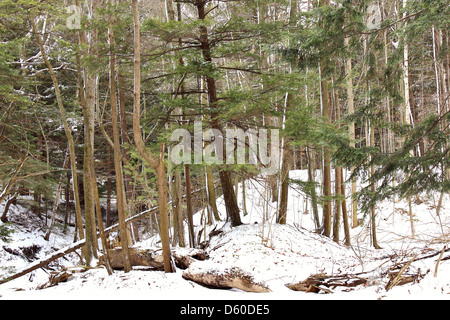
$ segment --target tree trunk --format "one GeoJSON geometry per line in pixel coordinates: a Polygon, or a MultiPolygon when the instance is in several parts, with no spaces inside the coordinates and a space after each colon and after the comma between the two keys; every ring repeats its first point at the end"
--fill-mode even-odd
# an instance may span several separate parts
{"type": "Polygon", "coordinates": [[[7,200],[4,210],[0,219],[3,223],[7,223],[8,222],[7,215],[10,207],[13,202],[16,201],[17,195],[17,194],[7,200]]]}
{"type": "Polygon", "coordinates": [[[165,177],[166,177],[166,168],[165,164],[164,155],[165,146],[164,143],[161,147],[159,166],[156,168],[158,184],[159,202],[160,221],[161,226],[160,235],[162,242],[162,246],[164,259],[165,271],[166,273],[170,273],[174,271],[172,265],[171,261],[171,257],[169,235],[169,224],[167,212],[167,185],[165,177]]]}
{"type": "Polygon", "coordinates": [[[94,126],[95,90],[95,80],[91,78],[87,82],[87,104],[83,111],[84,116],[85,130],[84,158],[83,165],[83,182],[84,190],[85,218],[86,240],[86,246],[87,250],[86,263],[89,267],[93,257],[97,257],[97,247],[95,239],[96,228],[95,219],[95,204],[94,183],[94,126]]]}
{"type": "Polygon", "coordinates": [[[243,206],[243,212],[244,216],[246,216],[248,215],[246,199],[246,183],[245,185],[246,180],[245,177],[246,176],[242,177],[242,188],[243,206]]]}
{"type": "Polygon", "coordinates": [[[197,247],[196,246],[194,230],[193,219],[193,213],[191,192],[191,180],[190,169],[190,165],[186,164],[185,167],[186,190],[186,197],[187,215],[189,232],[189,236],[190,246],[193,248],[197,247]]]}
{"type": "Polygon", "coordinates": [[[217,201],[216,196],[212,167],[210,165],[206,165],[205,168],[207,192],[208,200],[209,205],[212,212],[216,221],[221,221],[218,211],[216,201],[217,201]]]}
{"type": "MultiPolygon", "coordinates": [[[[105,262],[105,266],[109,275],[113,274],[112,273],[112,269],[110,265],[110,262],[108,252],[108,246],[104,229],[100,203],[100,199],[97,185],[95,182],[96,176],[95,178],[95,174],[92,178],[94,179],[93,186],[94,184],[94,190],[96,209],[96,215],[98,228],[99,232],[98,233],[100,237],[102,245],[102,247],[105,257],[106,261],[105,262]]],[[[95,238],[95,242],[97,243],[97,235],[95,238]]]]}
{"type": "Polygon", "coordinates": [[[291,152],[289,143],[285,138],[284,142],[283,153],[283,160],[280,181],[281,186],[279,211],[277,218],[277,223],[282,224],[286,224],[288,203],[289,183],[289,174],[291,158],[291,152]]]}
{"type": "MultiPolygon", "coordinates": [[[[354,108],[354,92],[353,88],[352,67],[352,61],[351,57],[347,57],[346,65],[347,83],[347,90],[348,112],[349,115],[353,115],[355,111],[354,108]]],[[[359,224],[357,216],[357,201],[355,195],[357,191],[356,180],[355,178],[352,178],[352,193],[351,197],[352,201],[352,227],[354,228],[358,227],[359,224]]],[[[349,130],[351,142],[350,144],[354,149],[355,143],[356,138],[355,133],[355,123],[351,122],[349,125],[349,130]]],[[[349,38],[345,38],[346,45],[349,45],[349,38]]],[[[351,168],[352,173],[354,172],[354,168],[351,168]]]]}
{"type": "MultiPolygon", "coordinates": [[[[76,161],[75,143],[68,122],[57,78],[53,70],[53,68],[47,57],[43,43],[37,31],[33,16],[30,14],[30,19],[32,26],[34,35],[38,43],[45,63],[50,73],[55,90],[58,105],[66,136],[68,140],[70,160],[71,165],[72,179],[76,213],[76,219],[78,234],[80,240],[84,239],[84,232],[82,219],[82,215],[78,185],[78,181],[76,161]]],[[[80,77],[81,72],[78,72],[78,77],[80,77]]],[[[79,56],[77,53],[77,60],[79,60],[79,56]]],[[[80,92],[83,90],[79,87],[80,92]]]]}
{"type": "Polygon", "coordinates": [[[346,247],[351,245],[350,232],[347,209],[346,198],[345,184],[345,180],[342,166],[338,169],[341,171],[340,175],[342,178],[342,182],[340,188],[340,194],[342,198],[342,215],[344,226],[345,239],[345,243],[346,247]]]}
{"type": "MultiPolygon", "coordinates": [[[[170,192],[173,200],[173,204],[172,208],[173,210],[174,232],[174,244],[178,238],[178,243],[180,247],[185,247],[184,230],[184,217],[182,208],[181,189],[181,175],[179,171],[173,172],[173,167],[171,162],[169,162],[169,177],[172,184],[169,183],[170,192]]],[[[175,21],[175,12],[172,0],[166,0],[166,13],[169,21],[175,21]]],[[[175,108],[173,115],[181,121],[183,117],[181,108],[175,108]]],[[[182,79],[179,86],[182,91],[185,91],[181,88],[184,87],[182,79]]],[[[180,58],[180,65],[183,66],[183,60],[184,59],[180,58]]],[[[182,41],[180,38],[179,41],[180,47],[182,47],[182,41]]],[[[173,91],[179,91],[174,86],[173,91]]],[[[176,99],[178,95],[174,94],[174,99],[176,99]]],[[[178,8],[179,12],[182,9],[178,8]]],[[[171,124],[168,124],[169,129],[171,124]]]]}
{"type": "Polygon", "coordinates": [[[176,239],[178,239],[178,245],[181,247],[185,247],[184,232],[183,213],[181,205],[182,201],[181,196],[181,176],[179,172],[175,172],[172,176],[173,176],[173,182],[171,187],[172,191],[171,193],[172,197],[173,218],[174,220],[174,244],[176,239]]]}
{"type": "Polygon", "coordinates": [[[112,181],[111,177],[108,177],[107,180],[107,191],[106,216],[106,227],[110,227],[111,225],[111,201],[112,185],[112,181]]]}
{"type": "Polygon", "coordinates": [[[126,203],[124,187],[122,164],[121,154],[119,122],[117,96],[117,90],[115,76],[115,52],[114,54],[115,42],[113,28],[115,21],[114,17],[111,14],[109,20],[109,35],[110,57],[110,78],[111,112],[113,134],[114,146],[114,167],[116,175],[116,187],[117,207],[120,229],[120,237],[121,241],[124,265],[124,271],[127,272],[131,271],[131,265],[129,256],[128,229],[125,222],[126,216],[126,203]]]}
{"type": "MultiPolygon", "coordinates": [[[[339,233],[341,214],[342,212],[342,217],[344,226],[345,240],[345,245],[348,246],[350,245],[350,234],[348,222],[347,208],[346,204],[345,187],[345,179],[344,175],[343,168],[339,166],[335,166],[335,172],[336,180],[335,178],[336,201],[336,209],[334,241],[339,243],[339,233]]],[[[341,118],[341,109],[339,95],[339,91],[335,91],[335,107],[336,121],[339,125],[341,118]]]]}
{"type": "MultiPolygon", "coordinates": [[[[404,102],[403,106],[404,108],[403,112],[404,116],[403,123],[409,125],[413,124],[413,117],[411,104],[410,85],[410,81],[409,76],[410,72],[409,49],[408,38],[407,40],[406,35],[403,39],[404,45],[403,79],[404,83],[404,102]]],[[[412,237],[414,238],[415,236],[412,208],[411,203],[411,196],[408,194],[407,199],[409,206],[409,210],[411,230],[412,237]]],[[[403,0],[403,5],[405,8],[407,4],[407,0],[403,0]]],[[[415,151],[411,150],[411,156],[414,156],[414,152],[415,151]]],[[[405,12],[403,17],[407,17],[407,12],[405,12]]],[[[405,21],[405,26],[407,23],[405,21]]]]}
{"type": "Polygon", "coordinates": [[[86,103],[83,107],[83,112],[85,131],[83,170],[84,201],[85,207],[85,213],[86,245],[87,251],[86,262],[89,267],[93,257],[97,257],[97,247],[95,239],[96,228],[95,219],[95,205],[94,182],[95,169],[94,166],[94,145],[95,127],[94,123],[95,117],[95,109],[96,101],[95,97],[96,87],[96,75],[91,73],[87,69],[86,84],[86,103]]]}
{"type": "MultiPolygon", "coordinates": [[[[331,169],[330,154],[329,150],[325,146],[323,153],[323,189],[324,203],[323,207],[324,225],[323,234],[328,237],[332,236],[331,235],[332,222],[331,201],[331,169]]],[[[328,82],[327,80],[321,80],[322,111],[322,115],[327,123],[329,120],[329,109],[330,103],[329,99],[328,82]]]]}
{"type": "Polygon", "coordinates": [[[149,152],[146,148],[142,137],[140,125],[140,103],[141,73],[140,32],[140,26],[138,4],[138,0],[132,0],[132,6],[134,21],[134,48],[135,52],[134,57],[134,72],[135,76],[134,85],[134,101],[133,124],[133,129],[135,144],[141,157],[155,169],[158,183],[159,208],[161,224],[160,231],[164,260],[164,269],[166,273],[170,273],[174,271],[171,262],[171,258],[169,232],[169,224],[167,210],[167,194],[166,171],[164,156],[165,144],[161,146],[160,154],[159,158],[149,152]]]}
{"type": "MultiPolygon", "coordinates": [[[[61,174],[58,186],[56,192],[55,200],[52,212],[52,218],[49,226],[44,236],[45,241],[49,241],[50,236],[56,217],[57,210],[59,205],[60,198],[62,193],[63,186],[63,182],[65,177],[65,174],[61,174]]],[[[68,159],[67,154],[63,165],[63,170],[67,169],[68,161],[67,162],[68,159]]]]}
{"type": "Polygon", "coordinates": [[[341,173],[342,173],[341,167],[336,167],[335,165],[335,193],[336,197],[335,204],[335,213],[334,217],[333,234],[333,241],[337,243],[339,243],[340,237],[340,232],[339,232],[341,220],[341,201],[340,196],[342,181],[341,173]]]}
{"type": "MultiPolygon", "coordinates": [[[[26,155],[24,157],[21,161],[21,162],[6,185],[0,193],[0,205],[6,197],[7,197],[11,190],[14,184],[16,183],[17,177],[19,173],[22,169],[26,162],[29,156],[27,151],[26,155]]],[[[40,197],[39,199],[39,204],[40,202],[40,197]]]]}
{"type": "MultiPolygon", "coordinates": [[[[381,248],[378,243],[377,239],[376,226],[376,211],[375,204],[373,204],[371,210],[372,241],[372,243],[375,249],[381,249],[381,248]]],[[[375,180],[374,182],[375,166],[371,164],[371,192],[375,193],[375,180]]],[[[370,145],[370,146],[374,146],[374,136],[375,138],[374,130],[373,126],[369,125],[370,131],[369,137],[370,145]]]]}
{"type": "MultiPolygon", "coordinates": [[[[117,77],[119,100],[118,104],[119,108],[121,138],[121,142],[122,160],[124,164],[130,163],[129,144],[132,144],[128,135],[128,128],[126,108],[126,104],[125,87],[124,78],[122,74],[121,69],[119,62],[121,60],[116,60],[118,64],[117,77]]],[[[133,179],[131,174],[126,171],[122,164],[122,170],[124,186],[123,188],[125,193],[125,209],[128,215],[133,215],[135,211],[134,201],[135,199],[135,194],[133,190],[133,185],[132,183],[133,179]]],[[[140,240],[137,225],[133,222],[128,228],[133,230],[134,240],[139,243],[140,240]]]]}
{"type": "MultiPolygon", "coordinates": [[[[126,109],[125,87],[123,76],[119,66],[117,75],[119,98],[120,119],[122,150],[123,156],[125,159],[125,163],[130,161],[129,149],[130,148],[126,146],[131,142],[128,133],[128,127],[126,109]]],[[[123,171],[124,179],[124,187],[126,191],[126,198],[129,204],[133,201],[133,195],[132,176],[123,171]]]]}
{"type": "MultiPolygon", "coordinates": [[[[286,224],[287,214],[288,199],[289,187],[289,173],[291,168],[292,156],[292,152],[289,140],[284,137],[282,151],[283,149],[283,161],[281,169],[280,182],[280,199],[279,210],[277,218],[277,223],[282,224],[286,224]]],[[[290,106],[293,97],[291,93],[287,92],[285,100],[285,107],[283,113],[282,129],[285,129],[286,114],[290,106]]]]}
{"type": "Polygon", "coordinates": [[[318,234],[320,231],[321,226],[320,224],[318,206],[317,199],[315,175],[315,164],[313,151],[308,145],[307,149],[308,169],[308,179],[311,201],[312,208],[316,231],[318,234]]]}
{"type": "MultiPolygon", "coordinates": [[[[97,104],[97,74],[87,66],[85,69],[85,80],[86,95],[85,100],[81,104],[83,110],[84,126],[84,147],[83,170],[84,201],[85,207],[86,251],[86,264],[89,266],[93,257],[97,258],[97,254],[98,246],[96,238],[95,196],[95,188],[97,188],[95,177],[94,155],[95,123],[95,111],[97,104]]],[[[94,29],[90,33],[89,42],[86,43],[89,56],[98,57],[98,30],[94,29]]],[[[93,0],[90,6],[90,19],[96,19],[99,4],[98,0],[93,0]]]]}
{"type": "MultiPolygon", "coordinates": [[[[223,192],[224,192],[224,197],[227,214],[227,216],[233,228],[242,224],[240,217],[240,214],[234,190],[230,171],[221,170],[219,174],[223,192]]],[[[216,110],[218,101],[217,94],[216,80],[210,76],[205,76],[207,86],[208,100],[208,105],[211,112],[211,122],[212,128],[223,132],[222,126],[218,120],[218,114],[216,110]]],[[[202,52],[203,58],[207,65],[212,66],[213,64],[207,27],[203,26],[199,26],[200,34],[199,40],[202,52]]],[[[196,0],[198,15],[199,20],[205,20],[207,15],[206,8],[206,0],[196,0]]]]}

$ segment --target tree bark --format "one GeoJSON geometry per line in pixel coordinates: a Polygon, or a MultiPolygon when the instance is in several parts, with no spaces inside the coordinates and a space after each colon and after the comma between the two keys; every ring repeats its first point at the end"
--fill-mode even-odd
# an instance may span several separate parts
{"type": "MultiPolygon", "coordinates": [[[[346,62],[347,86],[348,115],[353,115],[355,111],[354,108],[354,94],[352,72],[352,61],[351,57],[347,57],[346,62]]],[[[352,193],[351,197],[352,201],[352,227],[356,229],[359,225],[357,214],[357,201],[355,195],[357,191],[356,180],[355,178],[352,178],[352,193]]],[[[354,149],[355,143],[356,138],[355,133],[355,123],[351,122],[349,125],[349,130],[351,142],[350,144],[354,149]]],[[[347,38],[345,39],[346,45],[349,45],[349,39],[347,38]]],[[[351,168],[352,173],[354,172],[354,168],[351,168]]]]}
{"type": "MultiPolygon", "coordinates": [[[[57,210],[59,205],[60,198],[62,193],[63,186],[63,182],[65,177],[65,173],[61,174],[58,186],[56,192],[55,200],[52,212],[52,218],[49,226],[43,238],[47,241],[49,241],[50,236],[56,217],[57,210]]],[[[67,154],[63,165],[63,169],[67,169],[68,161],[67,162],[68,159],[67,154]]]]}
{"type": "Polygon", "coordinates": [[[345,180],[342,167],[338,168],[341,172],[340,174],[342,178],[342,182],[340,188],[340,194],[342,197],[342,215],[344,226],[345,239],[345,243],[343,243],[347,246],[350,246],[351,244],[350,234],[350,230],[348,218],[347,206],[346,201],[345,180]]]}
{"type": "MultiPolygon", "coordinates": [[[[331,201],[331,169],[330,154],[329,150],[325,146],[323,153],[323,194],[324,198],[323,213],[324,219],[323,234],[328,237],[332,236],[331,235],[332,222],[331,201]]],[[[326,122],[329,122],[329,109],[330,103],[329,99],[328,80],[322,80],[321,82],[322,108],[322,115],[326,122]]]]}
{"type": "MultiPolygon", "coordinates": [[[[106,234],[105,234],[103,222],[101,208],[100,203],[100,199],[97,185],[94,180],[93,184],[94,186],[94,191],[95,201],[96,209],[95,207],[98,229],[99,230],[98,234],[101,240],[102,247],[105,257],[106,261],[105,262],[105,266],[109,275],[113,274],[112,273],[112,269],[110,265],[110,262],[108,252],[108,244],[106,238],[106,234]]],[[[97,234],[95,238],[95,242],[97,242],[97,234]]],[[[95,179],[95,175],[91,178],[95,179]]]]}
{"type": "Polygon", "coordinates": [[[181,205],[182,201],[181,196],[181,176],[179,172],[175,172],[172,176],[173,178],[173,182],[171,187],[172,191],[171,193],[173,201],[172,200],[173,206],[172,205],[173,210],[174,228],[174,232],[176,236],[174,236],[174,241],[177,237],[178,241],[178,245],[181,247],[185,247],[184,232],[184,224],[183,213],[181,205]]]}
{"type": "Polygon", "coordinates": [[[284,142],[283,153],[283,160],[280,181],[281,186],[279,212],[278,211],[277,222],[279,224],[286,224],[287,220],[288,197],[289,189],[289,178],[290,164],[292,159],[291,156],[291,152],[289,142],[285,138],[284,142]]]}
{"type": "MultiPolygon", "coordinates": [[[[94,143],[95,131],[96,81],[96,75],[91,73],[90,70],[86,70],[86,103],[83,107],[83,114],[85,130],[83,168],[83,176],[84,196],[85,212],[86,246],[87,250],[86,263],[89,267],[93,257],[97,257],[97,246],[94,235],[96,231],[95,216],[95,206],[94,181],[95,170],[94,163],[94,143]]],[[[92,38],[90,46],[93,50],[94,43],[92,38]]]]}
{"type": "Polygon", "coordinates": [[[216,201],[217,201],[216,196],[212,167],[210,165],[206,165],[205,168],[206,182],[207,190],[208,202],[212,212],[216,221],[221,221],[218,211],[216,201]]]}
{"type": "MultiPolygon", "coordinates": [[[[371,221],[372,239],[372,243],[375,249],[382,249],[379,245],[377,240],[376,223],[376,211],[375,204],[373,204],[371,210],[371,221]]],[[[371,164],[371,192],[375,193],[375,180],[374,182],[375,166],[371,164]]],[[[374,128],[370,125],[369,124],[370,130],[370,136],[369,140],[370,142],[370,146],[374,146],[374,128]]]]}
{"type": "MultiPolygon", "coordinates": [[[[58,105],[66,136],[68,140],[72,177],[72,186],[74,194],[75,207],[76,211],[76,219],[78,234],[80,240],[84,239],[84,232],[82,219],[82,215],[78,185],[78,181],[76,160],[75,143],[68,123],[66,114],[59,85],[57,78],[52,66],[47,57],[44,46],[38,32],[34,21],[34,17],[30,14],[30,19],[32,26],[34,35],[38,43],[45,63],[48,69],[54,85],[58,105]]],[[[77,53],[77,61],[79,56],[77,53]]]]}
{"type": "MultiPolygon", "coordinates": [[[[403,123],[409,125],[414,125],[412,109],[411,105],[410,84],[410,72],[409,49],[409,45],[408,40],[405,35],[403,39],[404,45],[403,70],[404,92],[404,102],[403,106],[404,108],[403,112],[404,116],[403,123]]],[[[411,200],[411,196],[408,194],[407,199],[409,206],[409,210],[411,230],[412,238],[416,237],[415,236],[411,200]]],[[[407,0],[403,0],[404,9],[407,5],[407,0]]],[[[414,156],[414,151],[411,149],[411,156],[414,156]]],[[[407,17],[407,12],[405,10],[404,17],[407,17]]],[[[405,26],[407,23],[405,21],[405,26]]]]}
{"type": "Polygon", "coordinates": [[[124,271],[127,272],[131,271],[131,266],[129,254],[129,245],[128,240],[129,238],[127,226],[125,222],[126,216],[126,203],[123,176],[121,153],[120,139],[119,118],[118,113],[117,90],[115,77],[116,63],[115,55],[114,51],[115,43],[113,27],[115,22],[114,18],[111,14],[109,20],[109,34],[110,56],[110,77],[111,113],[113,133],[114,149],[114,167],[116,175],[116,188],[117,206],[120,229],[121,241],[124,265],[124,271]]]}
{"type": "MultiPolygon", "coordinates": [[[[97,104],[97,95],[98,91],[97,84],[97,73],[89,67],[85,67],[85,86],[86,94],[79,100],[82,108],[84,121],[84,144],[83,175],[84,198],[85,210],[86,250],[86,263],[89,267],[93,257],[97,258],[98,245],[96,238],[95,193],[96,184],[94,159],[95,137],[95,111],[97,104]]],[[[80,32],[81,45],[86,45],[87,49],[87,54],[94,57],[98,56],[98,32],[95,28],[90,31],[89,40],[87,43],[85,36],[80,32]]],[[[89,11],[91,20],[97,18],[99,4],[99,0],[92,0],[89,11]]],[[[83,90],[80,87],[80,92],[83,90]]]]}
{"type": "MultiPolygon", "coordinates": [[[[223,170],[219,172],[223,193],[224,191],[224,197],[227,214],[227,216],[233,227],[241,225],[240,213],[237,202],[236,195],[233,188],[233,184],[231,176],[231,172],[223,170]]],[[[216,81],[212,76],[205,76],[207,86],[208,100],[208,105],[211,112],[211,122],[212,128],[223,132],[222,125],[218,122],[217,102],[218,104],[216,81]]],[[[201,47],[203,58],[209,67],[213,65],[210,45],[207,28],[204,26],[200,26],[200,35],[199,40],[201,47]]],[[[206,0],[196,0],[196,4],[199,20],[206,20],[206,0]]]]}
{"type": "Polygon", "coordinates": [[[157,178],[159,200],[158,198],[161,224],[160,233],[164,259],[164,269],[166,273],[170,273],[174,271],[171,262],[171,258],[169,232],[169,223],[167,211],[167,194],[166,171],[164,156],[165,144],[161,145],[160,156],[159,158],[154,155],[146,149],[141,133],[140,122],[140,109],[141,73],[140,30],[140,26],[138,4],[138,0],[132,0],[132,6],[134,21],[134,48],[135,52],[134,57],[134,72],[135,76],[134,85],[134,101],[133,124],[134,141],[140,156],[155,169],[157,178]]]}
{"type": "Polygon", "coordinates": [[[16,201],[17,195],[15,195],[8,199],[8,201],[6,203],[4,210],[0,219],[3,223],[7,223],[8,222],[7,215],[10,207],[13,202],[16,201]]]}
{"type": "Polygon", "coordinates": [[[6,197],[7,197],[16,181],[19,173],[22,169],[26,162],[29,156],[27,151],[26,155],[24,157],[21,161],[19,165],[16,169],[6,185],[0,193],[0,205],[6,197]]]}
{"type": "Polygon", "coordinates": [[[333,234],[333,240],[334,242],[339,243],[340,238],[340,234],[341,212],[341,201],[339,197],[340,195],[342,182],[342,178],[341,176],[342,172],[341,167],[335,167],[335,193],[336,197],[335,204],[335,213],[334,217],[333,234]]]}
{"type": "MultiPolygon", "coordinates": [[[[292,152],[290,142],[287,138],[284,137],[282,151],[283,149],[283,160],[281,169],[280,182],[280,200],[279,210],[277,218],[277,223],[282,224],[286,224],[287,214],[288,201],[289,187],[289,173],[291,168],[292,156],[292,152]]],[[[291,93],[286,93],[285,106],[283,114],[282,128],[285,129],[286,114],[290,106],[293,97],[291,93]]]]}
{"type": "Polygon", "coordinates": [[[310,186],[310,190],[311,202],[316,231],[318,234],[320,231],[321,226],[320,224],[318,206],[317,199],[315,175],[315,164],[313,151],[308,145],[307,149],[308,169],[308,182],[310,186]]]}
{"type": "Polygon", "coordinates": [[[191,180],[190,169],[190,165],[186,164],[185,167],[186,190],[186,197],[187,215],[189,232],[189,236],[190,246],[193,248],[197,247],[196,246],[194,230],[193,219],[193,213],[191,192],[191,180]]]}

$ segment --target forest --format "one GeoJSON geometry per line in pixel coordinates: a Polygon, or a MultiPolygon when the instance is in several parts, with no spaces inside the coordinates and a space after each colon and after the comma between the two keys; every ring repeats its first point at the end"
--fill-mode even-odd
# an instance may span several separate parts
{"type": "MultiPolygon", "coordinates": [[[[84,273],[99,282],[98,271],[119,282],[118,272],[129,280],[146,279],[146,274],[168,275],[177,273],[188,288],[225,288],[246,292],[266,292],[331,294],[338,290],[356,292],[363,287],[377,287],[376,294],[408,287],[444,273],[450,237],[450,1],[439,0],[0,0],[0,299],[16,281],[35,290],[37,285],[30,275],[50,281],[38,289],[63,287],[84,273]],[[264,260],[275,267],[284,260],[272,260],[270,251],[291,261],[284,271],[268,275],[261,270],[264,260]],[[296,275],[303,258],[317,261],[296,275]],[[427,262],[428,270],[416,265],[427,262]],[[331,259],[323,252],[334,252],[331,259]]],[[[450,276],[432,285],[440,293],[450,293],[450,276]]]]}

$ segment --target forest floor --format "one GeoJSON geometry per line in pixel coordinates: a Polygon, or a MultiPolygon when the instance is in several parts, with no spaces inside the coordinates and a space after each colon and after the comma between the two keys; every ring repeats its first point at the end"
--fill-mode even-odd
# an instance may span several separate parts
{"type": "MultiPolygon", "coordinates": [[[[343,231],[341,231],[341,245],[313,232],[314,224],[311,209],[301,192],[293,185],[290,191],[287,226],[275,224],[276,203],[268,203],[264,186],[259,180],[248,180],[246,184],[246,206],[248,214],[243,217],[244,225],[233,229],[223,222],[210,226],[201,234],[206,235],[213,229],[223,231],[207,241],[208,260],[194,262],[187,270],[200,270],[218,273],[237,268],[271,290],[267,293],[248,293],[236,289],[226,290],[209,289],[183,278],[183,270],[178,269],[173,274],[135,269],[128,274],[117,270],[109,277],[104,267],[94,268],[84,272],[74,273],[67,282],[43,289],[49,281],[50,269],[40,269],[13,281],[0,285],[0,299],[156,299],[160,300],[185,299],[204,300],[227,299],[239,300],[344,299],[450,299],[450,252],[439,253],[446,247],[450,238],[450,196],[446,195],[439,218],[436,214],[436,206],[440,195],[422,195],[413,199],[413,205],[415,237],[411,238],[411,226],[407,201],[386,201],[377,206],[377,235],[381,250],[373,249],[368,221],[351,231],[351,247],[343,246],[343,231]],[[364,278],[364,283],[357,286],[320,286],[319,294],[293,291],[286,286],[297,283],[319,273],[325,278],[331,276],[341,279],[364,278]],[[400,271],[399,279],[412,279],[409,283],[390,286],[400,271]]],[[[30,214],[28,209],[20,203],[16,206],[11,207],[9,217],[13,224],[5,226],[14,231],[8,238],[0,239],[0,279],[13,274],[33,262],[73,243],[73,229],[69,227],[64,234],[61,225],[57,224],[48,242],[44,240],[45,228],[42,221],[30,214]]],[[[65,267],[71,268],[79,264],[79,257],[75,252],[50,264],[50,268],[57,271],[65,267]]],[[[134,246],[147,249],[157,247],[158,238],[150,237],[134,246]]],[[[196,213],[194,222],[198,231],[205,227],[201,213],[196,213]]],[[[292,171],[291,178],[305,178],[306,171],[292,171]]],[[[218,208],[221,214],[225,215],[223,200],[218,199],[218,208]]],[[[243,204],[241,183],[239,194],[239,205],[243,204]]],[[[188,251],[181,248],[173,248],[178,252],[188,251]]]]}

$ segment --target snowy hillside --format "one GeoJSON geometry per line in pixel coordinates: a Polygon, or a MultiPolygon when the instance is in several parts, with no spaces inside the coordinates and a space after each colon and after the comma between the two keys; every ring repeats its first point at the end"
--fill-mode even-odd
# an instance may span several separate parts
{"type": "MultiPolygon", "coordinates": [[[[13,281],[0,285],[0,299],[87,299],[297,299],[395,299],[399,298],[448,299],[450,295],[450,253],[439,254],[447,244],[450,224],[450,197],[446,196],[439,220],[436,214],[435,206],[437,199],[423,195],[413,203],[416,237],[412,240],[407,204],[403,201],[398,203],[386,202],[377,208],[378,242],[384,249],[374,250],[370,243],[370,231],[367,221],[362,226],[351,230],[351,248],[346,247],[311,231],[314,226],[312,214],[305,214],[307,202],[302,194],[293,187],[290,191],[288,217],[288,224],[284,226],[275,224],[276,203],[266,201],[264,185],[255,180],[246,181],[246,202],[248,214],[242,218],[245,225],[231,229],[224,221],[209,227],[202,234],[207,235],[211,230],[222,231],[210,239],[202,237],[207,243],[205,250],[209,256],[208,260],[194,262],[188,270],[214,271],[219,274],[235,267],[269,289],[268,293],[246,293],[237,289],[227,290],[208,289],[193,282],[183,279],[183,270],[178,269],[175,274],[165,274],[159,271],[145,271],[136,269],[127,274],[117,270],[110,277],[103,267],[82,272],[75,272],[67,282],[40,290],[48,281],[50,271],[68,267],[71,271],[79,262],[78,255],[73,253],[50,264],[49,269],[40,269],[13,281]],[[353,287],[345,286],[325,287],[318,294],[292,291],[286,285],[298,283],[319,274],[330,276],[357,277],[365,279],[365,284],[353,287]],[[412,277],[413,281],[404,285],[396,285],[386,291],[394,271],[401,272],[404,277],[412,277]]],[[[0,240],[0,278],[11,275],[28,264],[73,243],[73,229],[69,228],[65,234],[57,227],[48,242],[43,239],[44,231],[43,222],[28,215],[25,208],[19,205],[11,208],[10,219],[14,224],[1,226],[15,231],[0,240]]],[[[141,248],[154,248],[158,240],[150,237],[135,246],[141,248]]],[[[195,217],[196,232],[204,228],[204,220],[199,212],[195,217]]],[[[291,173],[291,178],[304,178],[305,172],[297,171],[291,173]]],[[[219,198],[218,207],[221,214],[225,215],[224,206],[219,198]]],[[[243,204],[242,188],[238,193],[241,209],[243,204]]],[[[183,252],[189,249],[173,248],[177,252],[183,252]]]]}

